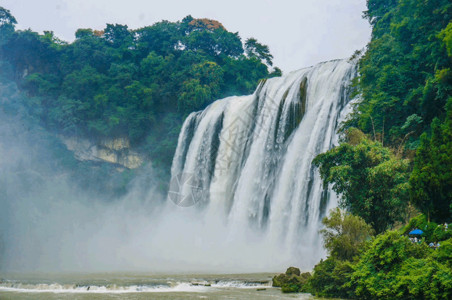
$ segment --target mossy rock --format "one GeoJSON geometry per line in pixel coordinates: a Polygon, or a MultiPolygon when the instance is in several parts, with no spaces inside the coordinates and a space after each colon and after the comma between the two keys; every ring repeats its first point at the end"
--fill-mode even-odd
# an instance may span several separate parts
{"type": "Polygon", "coordinates": [[[303,287],[306,285],[311,275],[309,272],[301,273],[299,269],[294,267],[287,268],[286,274],[280,274],[273,277],[273,284],[272,282],[273,287],[281,287],[282,293],[295,293],[304,291],[303,287]]]}
{"type": "Polygon", "coordinates": [[[305,284],[306,284],[311,277],[312,276],[310,272],[306,272],[301,274],[300,274],[299,278],[302,283],[305,284]]]}
{"type": "Polygon", "coordinates": [[[284,274],[278,274],[280,275],[275,275],[272,280],[272,286],[275,287],[282,287],[282,285],[285,280],[286,275],[284,274]]]}
{"type": "Polygon", "coordinates": [[[286,274],[288,276],[295,275],[299,276],[301,273],[299,268],[293,267],[289,267],[286,271],[285,275],[286,274]]]}

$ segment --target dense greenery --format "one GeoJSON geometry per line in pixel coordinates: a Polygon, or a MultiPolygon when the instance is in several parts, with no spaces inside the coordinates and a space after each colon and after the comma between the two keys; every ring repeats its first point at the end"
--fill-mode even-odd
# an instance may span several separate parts
{"type": "Polygon", "coordinates": [[[269,68],[272,64],[272,57],[267,46],[261,44],[254,38],[247,39],[243,45],[238,33],[230,33],[217,21],[206,19],[195,19],[189,16],[178,22],[164,21],[132,31],[126,25],[107,24],[104,30],[80,29],[75,33],[76,40],[71,43],[62,42],[49,31],[41,35],[30,30],[14,30],[15,18],[5,9],[0,7],[0,57],[3,75],[14,80],[32,99],[27,105],[30,113],[38,118],[48,128],[60,134],[81,136],[93,138],[112,137],[128,137],[134,147],[149,155],[156,165],[160,163],[167,168],[171,162],[182,120],[191,112],[202,109],[217,98],[237,94],[251,93],[260,79],[281,75],[281,71],[277,67],[270,75],[269,68]]]}
{"type": "Polygon", "coordinates": [[[398,145],[401,141],[409,139],[408,147],[415,147],[419,137],[423,131],[428,130],[430,124],[435,117],[445,118],[445,105],[452,90],[451,55],[451,26],[452,4],[447,0],[393,0],[389,1],[375,0],[367,0],[368,10],[365,14],[373,28],[371,41],[368,45],[366,51],[359,64],[360,75],[358,85],[359,91],[362,95],[362,100],[356,108],[355,115],[349,124],[361,129],[366,133],[378,136],[386,144],[398,145]]]}
{"type": "Polygon", "coordinates": [[[369,240],[373,233],[372,228],[361,218],[337,209],[330,212],[330,217],[326,217],[322,221],[326,228],[321,231],[324,239],[324,247],[328,250],[330,257],[315,266],[313,275],[304,288],[320,296],[350,297],[352,292],[343,286],[350,280],[350,276],[353,271],[352,264],[363,251],[366,247],[369,240]]]}
{"type": "Polygon", "coordinates": [[[294,267],[289,267],[285,273],[274,276],[272,282],[272,287],[281,287],[282,293],[288,293],[307,292],[306,286],[311,276],[310,272],[301,273],[299,269],[294,267]]]}
{"type": "MultiPolygon", "coordinates": [[[[421,214],[413,218],[403,227],[399,230],[403,234],[407,234],[415,228],[420,229],[423,231],[422,237],[425,241],[428,244],[432,242],[437,243],[435,242],[446,240],[452,238],[452,230],[445,230],[444,224],[438,224],[434,222],[429,221],[425,215],[421,214]]],[[[452,251],[450,254],[452,255],[452,251]]]]}
{"type": "MultiPolygon", "coordinates": [[[[342,251],[348,250],[350,245],[343,243],[334,244],[340,251],[332,251],[327,239],[326,247],[331,255],[314,267],[312,276],[299,289],[303,291],[308,291],[319,296],[351,298],[356,299],[449,299],[452,295],[452,271],[451,267],[452,249],[452,239],[450,238],[441,242],[441,246],[436,250],[429,248],[425,242],[414,243],[403,235],[404,229],[400,231],[388,231],[375,237],[370,242],[363,238],[358,246],[356,255],[347,257],[337,255],[342,251]]],[[[336,219],[334,226],[347,224],[347,216],[340,218],[340,211],[332,212],[332,217],[323,221],[328,231],[337,233],[329,236],[338,239],[343,239],[346,235],[351,239],[357,235],[349,232],[339,232],[331,225],[331,219],[336,219]]],[[[444,237],[452,235],[451,230],[446,231],[444,227],[434,224],[437,232],[442,231],[444,237]]],[[[420,215],[414,222],[425,221],[425,216],[420,215]]],[[[354,229],[364,228],[355,221],[354,229]]],[[[425,239],[430,239],[434,236],[428,233],[425,239]]]]}
{"type": "Polygon", "coordinates": [[[374,142],[363,136],[359,139],[355,138],[360,132],[356,129],[350,129],[346,142],[331,150],[316,157],[313,163],[320,166],[320,172],[325,184],[332,183],[333,190],[341,194],[341,206],[361,217],[374,228],[376,232],[380,233],[392,226],[397,221],[403,221],[409,198],[408,170],[409,166],[408,161],[397,158],[389,149],[384,147],[378,142],[374,142]]]}
{"type": "Polygon", "coordinates": [[[440,222],[450,221],[452,209],[452,96],[448,102],[447,117],[443,123],[437,118],[432,121],[432,132],[430,137],[425,132],[421,137],[421,143],[416,153],[414,164],[414,169],[411,175],[410,182],[412,187],[411,191],[412,197],[412,201],[424,212],[430,217],[440,222]]]}
{"type": "Polygon", "coordinates": [[[356,83],[357,92],[361,94],[361,101],[356,104],[354,114],[344,127],[357,127],[382,143],[396,149],[396,152],[414,160],[414,165],[410,180],[410,192],[412,203],[429,217],[440,222],[448,221],[452,216],[452,208],[451,204],[452,190],[451,114],[452,88],[452,4],[447,0],[395,0],[389,1],[367,0],[368,9],[365,13],[373,28],[372,39],[359,63],[359,76],[356,83]]]}
{"type": "Polygon", "coordinates": [[[341,145],[317,157],[313,162],[320,167],[320,172],[325,184],[331,184],[333,189],[341,195],[341,205],[373,227],[378,235],[370,241],[363,241],[357,247],[351,247],[351,241],[355,240],[355,231],[341,230],[347,224],[357,231],[359,222],[347,222],[339,211],[332,212],[330,217],[324,220],[324,242],[330,256],[315,266],[312,276],[299,290],[308,291],[319,296],[363,299],[452,299],[452,231],[443,222],[450,223],[452,216],[452,21],[452,2],[445,0],[368,0],[365,15],[373,26],[372,39],[359,63],[360,74],[354,84],[360,97],[354,108],[354,112],[343,128],[345,133],[341,145]],[[416,227],[424,232],[418,243],[412,242],[407,236],[416,227]],[[410,220],[406,218],[416,210],[423,213],[410,220]],[[385,230],[405,224],[398,232],[385,230]]]}
{"type": "MultiPolygon", "coordinates": [[[[130,180],[138,173],[131,170],[115,171],[117,166],[107,163],[83,161],[77,161],[72,152],[68,150],[62,141],[42,127],[38,118],[31,116],[24,107],[24,103],[32,100],[19,91],[15,83],[0,76],[0,135],[2,139],[2,153],[11,159],[8,161],[2,161],[2,166],[0,170],[0,185],[10,186],[5,191],[11,199],[16,199],[14,194],[9,196],[9,192],[21,191],[17,194],[33,194],[46,181],[51,182],[64,181],[69,176],[71,182],[76,184],[73,188],[74,193],[83,190],[102,199],[111,199],[126,193],[130,180]]],[[[151,184],[152,178],[143,184],[151,184]]],[[[145,176],[140,171],[140,176],[145,176]]]]}
{"type": "Polygon", "coordinates": [[[355,83],[361,100],[356,103],[354,112],[345,125],[346,137],[340,146],[317,157],[313,162],[318,165],[325,184],[332,184],[333,189],[342,195],[342,206],[361,217],[379,233],[405,218],[404,212],[410,203],[434,221],[443,222],[450,221],[452,214],[452,76],[451,68],[452,58],[452,25],[450,18],[452,7],[451,1],[433,0],[420,1],[406,0],[391,1],[367,0],[368,9],[365,13],[373,28],[372,39],[359,63],[360,75],[355,83]],[[357,126],[363,133],[352,127],[357,126]],[[385,143],[389,148],[383,147],[385,143]]]}
{"type": "Polygon", "coordinates": [[[352,288],[357,298],[362,299],[389,298],[410,299],[449,299],[452,295],[452,272],[450,268],[436,259],[436,251],[441,254],[446,248],[441,248],[434,250],[429,249],[425,243],[417,244],[412,243],[407,237],[402,236],[397,232],[389,231],[375,239],[366,252],[360,258],[357,264],[353,266],[353,271],[350,282],[345,285],[352,288]]]}
{"type": "Polygon", "coordinates": [[[322,223],[326,227],[319,232],[323,235],[325,249],[333,256],[341,260],[351,260],[358,255],[366,240],[373,235],[373,231],[370,225],[367,224],[362,218],[343,211],[337,208],[337,209],[331,211],[330,216],[323,219],[322,223]]]}

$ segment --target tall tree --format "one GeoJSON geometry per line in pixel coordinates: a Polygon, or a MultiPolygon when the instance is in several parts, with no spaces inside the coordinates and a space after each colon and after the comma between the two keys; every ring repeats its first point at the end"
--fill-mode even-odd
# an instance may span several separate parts
{"type": "MultiPolygon", "coordinates": [[[[77,29],[75,42],[63,43],[50,32],[46,32],[42,35],[30,30],[14,31],[15,18],[7,10],[0,7],[0,29],[10,34],[0,34],[0,59],[7,62],[19,87],[33,97],[34,102],[23,103],[50,129],[68,135],[74,134],[93,138],[118,137],[129,137],[133,147],[138,148],[150,155],[155,165],[161,164],[168,172],[177,142],[178,134],[184,118],[190,112],[204,108],[217,98],[253,92],[259,80],[278,74],[270,73],[267,65],[255,57],[247,57],[238,33],[229,32],[219,21],[207,19],[196,19],[189,16],[178,22],[163,21],[135,30],[131,30],[125,25],[108,23],[103,30],[77,29]]],[[[7,68],[1,67],[0,72],[6,74],[7,68]]]]}
{"type": "Polygon", "coordinates": [[[444,107],[452,90],[452,61],[447,54],[446,42],[443,35],[452,15],[452,6],[449,0],[367,0],[368,9],[365,14],[372,26],[372,41],[367,45],[367,50],[359,63],[358,88],[362,96],[353,116],[347,125],[360,128],[366,133],[375,133],[383,139],[385,144],[397,146],[401,143],[406,143],[408,149],[415,149],[419,143],[419,137],[423,131],[428,130],[430,124],[435,117],[444,118],[445,112],[444,107]],[[420,117],[422,121],[419,127],[414,129],[407,126],[408,118],[414,114],[420,117]]]}
{"type": "Polygon", "coordinates": [[[342,211],[338,208],[330,211],[330,215],[322,220],[322,224],[326,227],[319,232],[323,235],[325,249],[326,248],[332,258],[343,260],[351,260],[360,253],[364,244],[373,235],[373,230],[371,226],[365,223],[363,219],[358,216],[355,216],[346,211],[342,211]]]}
{"type": "Polygon", "coordinates": [[[246,40],[245,45],[245,53],[246,53],[248,57],[255,57],[266,63],[267,65],[272,66],[273,64],[272,60],[273,56],[270,52],[269,47],[260,43],[254,38],[250,38],[246,40]]]}
{"type": "MultiPolygon", "coordinates": [[[[384,147],[378,142],[371,141],[364,137],[356,145],[345,143],[325,153],[318,155],[312,163],[320,167],[320,173],[325,185],[332,184],[332,188],[341,195],[341,206],[350,210],[350,212],[361,217],[375,229],[376,233],[380,233],[389,228],[397,221],[403,220],[409,197],[408,192],[409,164],[407,160],[397,158],[389,149],[384,147]]],[[[354,128],[351,132],[356,131],[354,128]]]]}
{"type": "Polygon", "coordinates": [[[442,123],[439,119],[435,119],[432,124],[432,132],[430,137],[425,132],[421,137],[421,144],[417,151],[415,159],[414,168],[410,178],[411,187],[411,194],[414,204],[422,210],[427,216],[435,221],[440,222],[450,221],[452,217],[452,97],[448,100],[447,119],[442,123]]]}
{"type": "Polygon", "coordinates": [[[15,25],[17,22],[15,18],[11,15],[10,11],[0,6],[0,47],[5,43],[14,31],[15,25]]]}

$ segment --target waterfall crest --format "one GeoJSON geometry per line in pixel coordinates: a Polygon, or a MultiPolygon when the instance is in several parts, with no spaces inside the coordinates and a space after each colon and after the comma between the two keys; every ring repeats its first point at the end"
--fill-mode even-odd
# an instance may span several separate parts
{"type": "Polygon", "coordinates": [[[277,253],[284,251],[290,262],[306,268],[311,267],[324,255],[318,233],[320,221],[328,208],[337,205],[336,194],[324,190],[318,172],[311,163],[315,156],[331,148],[337,140],[337,128],[344,108],[350,100],[348,88],[351,80],[356,74],[356,66],[346,60],[335,60],[292,72],[285,76],[261,82],[253,95],[227,98],[215,101],[203,111],[190,114],[186,120],[181,131],[172,167],[172,177],[168,198],[179,206],[195,206],[207,223],[212,219],[219,220],[228,228],[228,239],[233,241],[245,231],[254,233],[265,246],[272,247],[277,244],[277,253]]]}

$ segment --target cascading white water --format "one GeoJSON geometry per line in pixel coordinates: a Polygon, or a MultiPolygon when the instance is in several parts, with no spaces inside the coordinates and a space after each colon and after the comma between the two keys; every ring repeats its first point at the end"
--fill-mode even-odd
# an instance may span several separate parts
{"type": "Polygon", "coordinates": [[[331,148],[337,139],[336,133],[342,110],[349,101],[348,85],[356,73],[355,65],[346,60],[337,60],[319,64],[315,66],[290,73],[283,77],[270,79],[260,84],[253,95],[227,98],[214,102],[203,111],[192,113],[184,123],[173,162],[169,199],[181,206],[197,205],[208,227],[210,220],[221,221],[228,230],[228,239],[232,242],[240,237],[244,231],[255,233],[264,247],[276,247],[278,253],[284,252],[285,262],[308,268],[318,261],[323,254],[318,233],[321,219],[328,208],[336,205],[336,195],[330,191],[325,191],[317,171],[311,163],[315,156],[331,148]]]}

